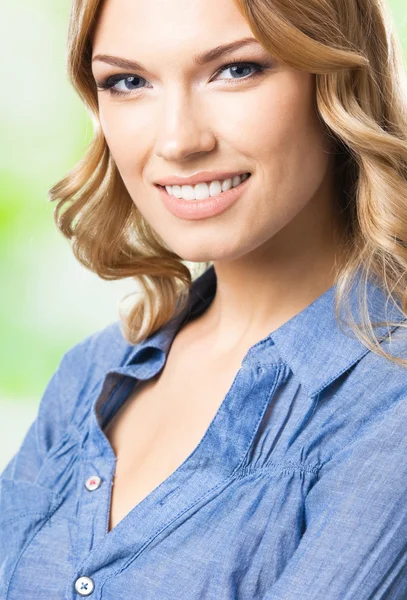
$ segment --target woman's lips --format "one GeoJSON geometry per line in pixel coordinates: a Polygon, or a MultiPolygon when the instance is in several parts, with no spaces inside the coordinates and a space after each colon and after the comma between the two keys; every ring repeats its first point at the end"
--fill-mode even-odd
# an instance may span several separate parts
{"type": "Polygon", "coordinates": [[[251,179],[251,173],[248,178],[236,187],[231,189],[216,196],[213,196],[203,200],[185,200],[168,194],[166,188],[160,185],[157,185],[162,200],[167,209],[176,217],[186,220],[197,220],[212,217],[221,214],[234,204],[242,195],[251,179]]]}

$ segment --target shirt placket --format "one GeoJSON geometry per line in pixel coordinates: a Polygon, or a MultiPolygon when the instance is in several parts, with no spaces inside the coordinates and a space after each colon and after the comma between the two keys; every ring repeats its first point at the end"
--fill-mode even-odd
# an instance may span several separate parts
{"type": "MultiPolygon", "coordinates": [[[[157,536],[195,505],[221,490],[234,475],[250,448],[250,443],[269,403],[269,394],[263,392],[277,383],[280,367],[272,364],[267,370],[257,363],[255,350],[251,349],[239,369],[233,383],[201,441],[185,461],[161,484],[133,509],[107,534],[107,526],[110,509],[110,496],[115,466],[115,456],[107,439],[102,432],[94,410],[91,414],[90,437],[81,475],[83,480],[83,495],[79,515],[79,544],[78,561],[71,585],[67,587],[66,599],[79,598],[78,586],[85,582],[84,593],[101,599],[104,581],[122,570],[139,556],[157,536]]],[[[125,369],[116,370],[116,374],[129,374],[125,369]]],[[[110,395],[114,392],[114,380],[112,379],[110,395]]]]}

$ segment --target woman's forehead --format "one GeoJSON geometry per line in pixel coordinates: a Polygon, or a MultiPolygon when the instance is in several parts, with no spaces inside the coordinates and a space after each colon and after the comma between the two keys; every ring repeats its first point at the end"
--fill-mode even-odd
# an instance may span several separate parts
{"type": "Polygon", "coordinates": [[[95,29],[94,42],[113,40],[117,45],[121,43],[134,46],[138,51],[170,47],[171,43],[178,47],[184,46],[188,47],[191,43],[196,46],[201,42],[211,38],[216,42],[223,43],[227,40],[231,41],[249,35],[251,31],[249,25],[240,12],[234,0],[166,0],[105,0],[99,12],[95,29]]]}

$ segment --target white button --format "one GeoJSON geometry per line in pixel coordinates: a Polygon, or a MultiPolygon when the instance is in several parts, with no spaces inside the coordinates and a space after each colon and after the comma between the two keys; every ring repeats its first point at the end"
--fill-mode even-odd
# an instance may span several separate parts
{"type": "Polygon", "coordinates": [[[88,577],[84,576],[82,576],[77,579],[75,583],[75,590],[82,596],[87,596],[91,594],[94,590],[94,583],[92,579],[88,577]]]}
{"type": "Polygon", "coordinates": [[[94,475],[88,478],[85,484],[85,486],[88,491],[92,491],[95,490],[101,486],[102,480],[99,476],[94,475]]]}

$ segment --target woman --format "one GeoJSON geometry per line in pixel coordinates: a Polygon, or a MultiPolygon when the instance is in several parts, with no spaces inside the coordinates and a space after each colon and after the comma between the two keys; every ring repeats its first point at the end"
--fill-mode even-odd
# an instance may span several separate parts
{"type": "Polygon", "coordinates": [[[0,477],[1,596],[10,600],[91,596],[102,599],[399,600],[407,598],[407,350],[405,337],[407,273],[407,106],[399,43],[390,30],[390,18],[381,0],[222,0],[148,0],[73,0],[69,32],[68,65],[72,82],[94,119],[95,137],[84,159],[50,191],[58,227],[71,242],[77,259],[105,279],[136,277],[143,294],[115,324],[95,333],[67,352],[44,393],[37,416],[21,447],[0,477]]]}

